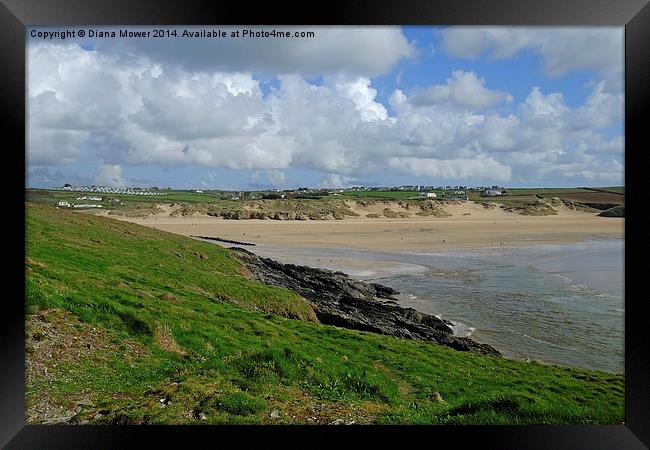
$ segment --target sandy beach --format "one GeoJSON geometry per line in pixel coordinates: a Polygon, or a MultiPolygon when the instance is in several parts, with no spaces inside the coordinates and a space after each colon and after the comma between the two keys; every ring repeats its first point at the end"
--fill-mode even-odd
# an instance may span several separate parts
{"type": "Polygon", "coordinates": [[[473,248],[499,245],[510,246],[522,246],[534,244],[576,242],[593,237],[620,238],[624,237],[624,219],[600,217],[593,213],[575,211],[563,206],[557,207],[558,214],[547,216],[526,216],[496,208],[488,209],[474,202],[465,202],[455,205],[446,205],[445,210],[452,215],[444,218],[412,216],[404,219],[370,218],[365,217],[366,210],[358,217],[327,221],[269,220],[229,220],[203,215],[195,215],[187,217],[172,217],[168,208],[162,213],[143,218],[137,218],[114,215],[108,217],[128,221],[187,236],[200,235],[267,245],[293,247],[348,248],[376,251],[387,250],[399,250],[412,251],[445,248],[473,248]]]}

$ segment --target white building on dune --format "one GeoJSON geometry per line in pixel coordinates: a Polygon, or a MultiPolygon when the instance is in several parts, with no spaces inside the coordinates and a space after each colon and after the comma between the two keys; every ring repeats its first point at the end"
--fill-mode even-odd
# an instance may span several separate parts
{"type": "Polygon", "coordinates": [[[504,193],[500,190],[492,189],[486,189],[480,194],[485,197],[489,197],[502,196],[503,194],[504,193]]]}

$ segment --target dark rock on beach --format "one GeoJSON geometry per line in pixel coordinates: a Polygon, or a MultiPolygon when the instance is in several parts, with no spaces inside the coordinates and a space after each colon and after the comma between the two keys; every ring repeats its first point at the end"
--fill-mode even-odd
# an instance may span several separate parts
{"type": "Polygon", "coordinates": [[[374,283],[368,283],[352,279],[345,273],[290,264],[283,264],[268,258],[260,257],[242,248],[230,248],[234,255],[245,264],[256,279],[266,284],[285,288],[298,294],[310,301],[320,322],[324,324],[417,340],[432,341],[462,351],[469,351],[482,354],[501,356],[500,352],[488,345],[478,343],[469,338],[453,336],[452,322],[408,308],[397,306],[394,297],[399,292],[389,287],[374,283]]]}
{"type": "Polygon", "coordinates": [[[604,217],[625,217],[625,207],[623,206],[616,206],[602,212],[597,215],[604,217]]]}
{"type": "Polygon", "coordinates": [[[255,244],[254,243],[250,243],[232,240],[220,238],[219,237],[203,236],[190,236],[192,237],[206,240],[210,240],[219,242],[228,243],[239,245],[255,246],[255,244]]]}

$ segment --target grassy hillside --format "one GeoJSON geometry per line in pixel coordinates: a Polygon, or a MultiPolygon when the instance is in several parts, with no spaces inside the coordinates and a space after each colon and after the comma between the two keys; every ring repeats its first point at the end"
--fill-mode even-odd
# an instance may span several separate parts
{"type": "Polygon", "coordinates": [[[614,424],[623,421],[624,378],[620,375],[549,366],[459,352],[442,346],[320,325],[307,301],[288,291],[259,284],[247,278],[246,271],[219,246],[115,220],[27,203],[26,281],[27,422],[212,424],[219,423],[426,423],[476,424],[491,423],[585,423],[614,424]]]}

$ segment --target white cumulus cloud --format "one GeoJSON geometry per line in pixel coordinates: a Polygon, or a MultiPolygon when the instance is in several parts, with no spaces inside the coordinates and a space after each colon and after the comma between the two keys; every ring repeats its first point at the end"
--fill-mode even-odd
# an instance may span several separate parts
{"type": "Polygon", "coordinates": [[[441,104],[447,102],[452,102],[458,105],[471,108],[483,108],[503,100],[512,102],[512,96],[504,92],[488,90],[485,85],[485,78],[480,78],[473,72],[466,72],[458,70],[452,72],[452,76],[448,78],[446,85],[434,85],[424,89],[418,89],[412,95],[412,103],[417,106],[441,104]]]}
{"type": "MultiPolygon", "coordinates": [[[[534,87],[520,104],[508,105],[513,99],[508,93],[494,90],[478,72],[457,70],[449,74],[446,83],[394,90],[384,102],[369,74],[333,70],[314,82],[299,73],[278,74],[270,91],[262,89],[264,81],[252,71],[235,64],[229,68],[185,65],[181,53],[166,58],[147,55],[142,47],[127,57],[113,49],[86,51],[73,43],[32,43],[28,49],[28,136],[27,161],[34,175],[49,180],[56,178],[43,167],[61,167],[76,164],[101,165],[94,181],[99,184],[126,184],[121,167],[154,166],[170,170],[185,166],[255,170],[254,183],[265,177],[273,186],[285,185],[290,169],[309,169],[328,174],[319,183],[339,187],[389,171],[443,180],[530,181],[548,176],[593,180],[613,179],[622,164],[623,138],[602,132],[622,119],[622,92],[605,77],[595,82],[584,105],[569,106],[561,93],[534,87]]],[[[383,33],[370,34],[383,43],[383,33]]]]}
{"type": "Polygon", "coordinates": [[[414,158],[410,157],[406,158],[391,158],[388,162],[389,167],[418,176],[425,176],[436,178],[463,180],[491,180],[505,182],[511,180],[511,168],[489,157],[482,156],[471,159],[436,159],[414,158]]]}
{"type": "Polygon", "coordinates": [[[512,57],[522,50],[529,50],[537,53],[542,56],[544,73],[553,77],[561,75],[573,70],[586,69],[595,71],[602,76],[621,83],[624,63],[624,29],[620,27],[596,27],[592,28],[568,27],[471,27],[459,26],[447,28],[440,32],[442,39],[441,46],[444,51],[454,56],[464,58],[475,58],[486,52],[491,59],[502,59],[512,57]]]}
{"type": "MultiPolygon", "coordinates": [[[[144,56],[162,65],[176,66],[192,72],[200,71],[209,72],[213,71],[298,74],[306,77],[344,72],[350,75],[372,76],[388,72],[399,60],[416,56],[416,49],[406,38],[399,27],[389,26],[350,27],[340,26],[316,27],[270,27],[266,26],[236,27],[216,27],[228,33],[228,37],[221,39],[145,39],[97,40],[97,51],[115,55],[124,64],[128,64],[133,57],[144,56]],[[230,38],[230,32],[245,29],[255,31],[302,32],[312,32],[315,36],[300,38],[252,38],[248,37],[230,38]]],[[[195,27],[193,32],[206,27],[195,27]]]]}
{"type": "Polygon", "coordinates": [[[106,186],[121,187],[126,185],[125,181],[122,176],[122,170],[121,166],[117,165],[101,165],[95,178],[95,184],[100,185],[106,186]]]}

